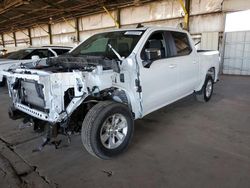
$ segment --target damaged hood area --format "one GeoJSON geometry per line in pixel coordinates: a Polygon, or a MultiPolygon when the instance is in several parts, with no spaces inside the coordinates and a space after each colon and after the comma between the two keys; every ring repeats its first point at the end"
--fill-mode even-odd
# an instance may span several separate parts
{"type": "MultiPolygon", "coordinates": [[[[30,62],[21,63],[18,65],[11,67],[8,72],[15,72],[15,70],[20,69],[33,69],[56,73],[59,72],[72,72],[73,70],[77,70],[90,72],[94,70],[98,66],[102,66],[103,71],[104,70],[112,70],[116,72],[119,72],[119,66],[117,61],[113,59],[113,60],[108,59],[100,56],[92,56],[76,57],[69,55],[65,56],[62,56],[54,58],[49,58],[44,61],[38,60],[34,62],[28,63],[30,62]]],[[[20,61],[11,60],[13,61],[0,62],[0,66],[2,64],[18,62],[20,61]]]]}
{"type": "Polygon", "coordinates": [[[102,66],[103,71],[104,70],[112,70],[116,72],[119,72],[119,66],[117,61],[113,59],[114,60],[111,60],[101,56],[90,56],[76,57],[69,55],[65,56],[63,56],[56,58],[52,58],[47,61],[47,66],[45,66],[41,67],[41,69],[54,72],[61,72],[59,71],[66,72],[71,72],[76,69],[82,71],[92,72],[97,66],[102,66]]]}

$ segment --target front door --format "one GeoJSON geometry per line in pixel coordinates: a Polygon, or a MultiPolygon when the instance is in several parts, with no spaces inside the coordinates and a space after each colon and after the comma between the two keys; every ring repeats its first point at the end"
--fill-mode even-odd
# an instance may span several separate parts
{"type": "Polygon", "coordinates": [[[179,66],[178,61],[173,60],[166,57],[168,52],[165,37],[164,31],[162,32],[157,32],[152,34],[148,39],[142,51],[141,58],[143,61],[147,58],[146,55],[146,49],[157,49],[161,51],[161,56],[156,60],[152,61],[151,67],[143,63],[144,65],[140,72],[141,86],[142,87],[143,113],[145,115],[170,103],[174,101],[179,95],[179,86],[178,82],[179,72],[179,66]]]}

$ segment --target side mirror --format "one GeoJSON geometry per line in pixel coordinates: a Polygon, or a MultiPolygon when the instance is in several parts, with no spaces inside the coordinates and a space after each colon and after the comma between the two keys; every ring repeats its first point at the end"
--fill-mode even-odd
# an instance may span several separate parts
{"type": "Polygon", "coordinates": [[[34,55],[30,58],[33,60],[39,60],[40,58],[38,55],[34,55]]]}
{"type": "Polygon", "coordinates": [[[146,59],[150,61],[153,61],[161,58],[162,54],[161,55],[161,50],[156,48],[148,48],[150,49],[145,49],[146,59]]]}

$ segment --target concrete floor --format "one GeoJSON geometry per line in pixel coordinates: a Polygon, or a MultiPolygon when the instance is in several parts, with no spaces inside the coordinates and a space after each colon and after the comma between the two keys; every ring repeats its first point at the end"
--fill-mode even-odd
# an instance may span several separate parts
{"type": "Polygon", "coordinates": [[[0,88],[0,138],[11,146],[18,155],[31,166],[36,166],[36,172],[52,186],[65,187],[116,187],[122,188],[133,187],[201,188],[224,188],[250,188],[250,77],[226,76],[222,76],[220,81],[215,87],[215,92],[211,101],[205,104],[197,102],[192,95],[176,103],[162,109],[149,115],[142,120],[136,121],[135,128],[134,139],[127,152],[114,160],[104,161],[95,158],[89,155],[82,147],[80,136],[73,136],[71,146],[56,150],[52,146],[48,146],[40,153],[32,153],[32,150],[42,141],[38,134],[33,133],[32,128],[21,130],[17,127],[18,123],[8,119],[7,115],[8,99],[6,90],[0,88]],[[112,172],[111,177],[105,172],[112,172]]]}

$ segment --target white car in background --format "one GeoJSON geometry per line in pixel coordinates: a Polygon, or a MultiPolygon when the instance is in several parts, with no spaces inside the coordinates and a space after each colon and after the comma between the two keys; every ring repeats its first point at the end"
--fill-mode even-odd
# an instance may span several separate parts
{"type": "Polygon", "coordinates": [[[22,49],[12,53],[4,59],[0,59],[0,86],[4,86],[5,84],[5,79],[2,73],[1,72],[5,70],[7,70],[18,67],[18,66],[22,65],[28,68],[30,68],[40,66],[46,64],[47,59],[53,57],[57,57],[68,52],[73,48],[71,47],[50,46],[44,46],[42,47],[32,47],[24,49],[22,49]]]}

